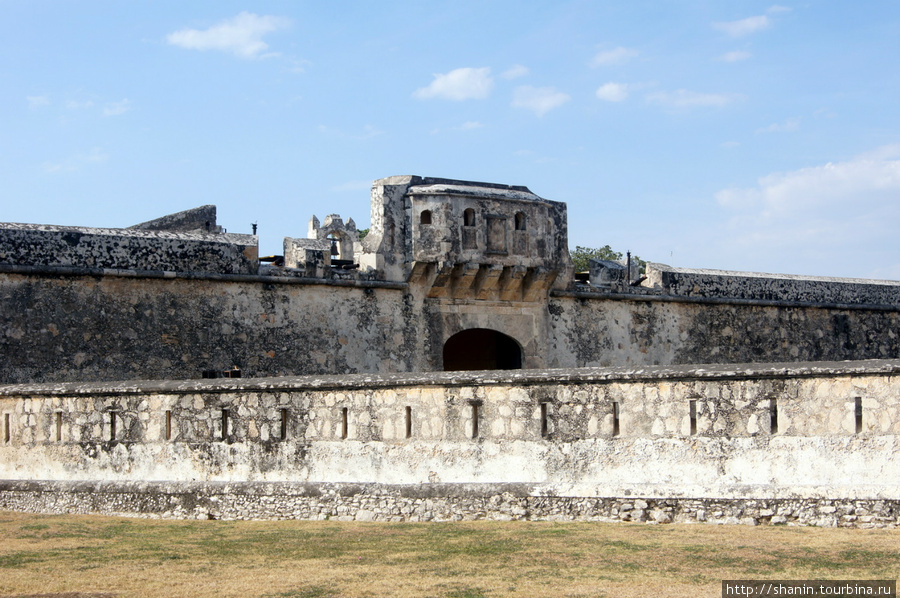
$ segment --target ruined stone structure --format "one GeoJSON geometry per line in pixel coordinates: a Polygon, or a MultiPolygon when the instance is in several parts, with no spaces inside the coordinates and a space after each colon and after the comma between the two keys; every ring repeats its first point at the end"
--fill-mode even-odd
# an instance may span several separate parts
{"type": "Polygon", "coordinates": [[[207,206],[121,230],[0,223],[0,441],[0,507],[54,511],[139,512],[170,516],[343,518],[428,520],[477,517],[696,520],[896,526],[900,521],[897,445],[900,428],[900,283],[683,269],[650,263],[642,280],[615,263],[594,263],[588,280],[576,281],[568,254],[565,204],[541,198],[524,187],[406,176],[377,180],[372,187],[371,228],[361,240],[355,222],[336,215],[310,219],[307,239],[285,238],[283,256],[259,258],[256,236],[225,233],[216,222],[215,207],[207,206]],[[239,375],[241,380],[198,380],[239,375]]]}

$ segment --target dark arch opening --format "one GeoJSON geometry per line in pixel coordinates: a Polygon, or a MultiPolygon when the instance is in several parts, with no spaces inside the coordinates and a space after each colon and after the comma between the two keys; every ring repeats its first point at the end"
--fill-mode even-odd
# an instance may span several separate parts
{"type": "Polygon", "coordinates": [[[475,370],[506,370],[522,368],[522,350],[517,341],[511,337],[494,330],[477,328],[463,331],[452,336],[445,344],[443,350],[444,371],[475,370]]]}

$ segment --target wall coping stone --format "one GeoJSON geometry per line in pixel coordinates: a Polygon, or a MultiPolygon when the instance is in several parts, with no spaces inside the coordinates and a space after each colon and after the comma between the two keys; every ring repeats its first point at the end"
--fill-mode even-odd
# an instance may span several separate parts
{"type": "Polygon", "coordinates": [[[102,228],[75,226],[0,222],[0,229],[35,232],[74,232],[89,235],[140,238],[154,238],[180,240],[189,240],[213,242],[242,245],[256,245],[258,241],[258,236],[238,233],[188,232],[176,232],[160,230],[152,230],[136,228],[102,228]]]}
{"type": "Polygon", "coordinates": [[[871,284],[897,287],[900,292],[900,281],[873,279],[837,277],[831,277],[807,275],[771,273],[694,268],[673,267],[664,264],[650,262],[651,266],[659,270],[682,274],[700,274],[714,276],[745,278],[752,278],[817,282],[830,282],[846,284],[871,284]]]}
{"type": "Polygon", "coordinates": [[[648,302],[663,302],[685,304],[734,305],[769,307],[794,307],[805,308],[896,312],[900,311],[900,304],[824,302],[820,301],[780,300],[731,297],[708,297],[664,294],[662,289],[643,287],[630,287],[625,291],[620,291],[615,288],[598,288],[583,284],[576,284],[573,290],[551,290],[550,297],[563,297],[590,300],[602,300],[648,302]]]}
{"type": "Polygon", "coordinates": [[[548,203],[546,200],[527,190],[509,189],[499,189],[480,186],[473,184],[433,184],[429,185],[418,185],[409,188],[407,194],[411,196],[428,195],[445,196],[443,195],[523,201],[528,201],[542,203],[548,203]]]}
{"type": "Polygon", "coordinates": [[[648,263],[646,267],[646,279],[644,286],[661,289],[664,295],[714,298],[844,304],[873,304],[900,305],[900,282],[896,281],[829,277],[704,269],[677,268],[657,263],[648,263]]]}
{"type": "Polygon", "coordinates": [[[148,278],[155,279],[203,280],[227,282],[241,282],[275,284],[324,285],[346,287],[373,288],[396,290],[405,290],[409,287],[408,283],[359,279],[324,279],[264,274],[237,274],[202,272],[163,271],[57,266],[35,266],[0,264],[0,273],[13,274],[47,276],[148,278]]]}
{"type": "Polygon", "coordinates": [[[75,383],[12,384],[0,386],[0,398],[35,395],[54,396],[84,396],[135,395],[159,393],[176,394],[250,392],[276,392],[333,389],[352,390],[395,387],[438,386],[445,387],[574,383],[630,382],[728,379],[749,380],[784,378],[809,378],[839,375],[871,375],[900,374],[900,359],[829,362],[767,363],[598,367],[532,370],[501,370],[377,374],[316,375],[260,378],[180,380],[141,380],[75,383]]]}

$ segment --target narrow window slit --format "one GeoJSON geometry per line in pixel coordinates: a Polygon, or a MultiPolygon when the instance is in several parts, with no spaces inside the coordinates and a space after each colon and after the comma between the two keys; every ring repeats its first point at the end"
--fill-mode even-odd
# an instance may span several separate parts
{"type": "Polygon", "coordinates": [[[8,413],[4,415],[4,442],[8,444],[11,440],[11,417],[8,413]]]}
{"type": "Polygon", "coordinates": [[[777,400],[773,398],[774,399],[770,399],[769,406],[770,434],[778,434],[778,417],[777,400]]]}
{"type": "Polygon", "coordinates": [[[165,410],[165,440],[171,440],[172,436],[172,414],[171,410],[165,410]]]}
{"type": "Polygon", "coordinates": [[[479,419],[480,405],[477,403],[471,403],[472,432],[472,438],[477,438],[479,435],[479,419]]]}
{"type": "Polygon", "coordinates": [[[221,440],[227,440],[229,432],[229,410],[223,408],[221,411],[221,440]]]}
{"type": "Polygon", "coordinates": [[[517,212],[514,217],[514,222],[515,230],[522,231],[526,230],[526,215],[522,212],[517,212]]]}
{"type": "Polygon", "coordinates": [[[56,442],[62,442],[62,412],[58,411],[55,414],[55,438],[56,442]]]}
{"type": "Polygon", "coordinates": [[[545,438],[548,436],[548,406],[546,402],[542,402],[540,405],[541,433],[541,436],[545,438]]]}
{"type": "Polygon", "coordinates": [[[109,426],[110,434],[109,441],[116,441],[117,431],[117,420],[115,411],[109,411],[109,426]]]}
{"type": "Polygon", "coordinates": [[[348,439],[348,408],[344,407],[341,411],[341,439],[348,439]]]}
{"type": "Polygon", "coordinates": [[[620,406],[618,400],[613,403],[613,425],[612,436],[620,436],[620,406]]]}
{"type": "Polygon", "coordinates": [[[412,410],[411,406],[405,406],[405,437],[408,439],[412,437],[412,410]]]}
{"type": "Polygon", "coordinates": [[[288,430],[288,409],[282,408],[280,411],[280,418],[281,416],[280,425],[280,440],[287,440],[288,430]]]}
{"type": "Polygon", "coordinates": [[[697,400],[689,400],[689,406],[690,428],[690,435],[697,435],[697,400]]]}
{"type": "Polygon", "coordinates": [[[861,433],[863,430],[863,414],[862,399],[859,397],[855,397],[855,430],[857,434],[861,433]]]}

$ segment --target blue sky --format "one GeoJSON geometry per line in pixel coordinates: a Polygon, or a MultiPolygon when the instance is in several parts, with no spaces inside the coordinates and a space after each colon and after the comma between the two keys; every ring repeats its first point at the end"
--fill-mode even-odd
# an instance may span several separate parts
{"type": "Polygon", "coordinates": [[[568,203],[570,246],[610,246],[675,266],[900,280],[900,4],[895,0],[776,3],[746,1],[603,1],[309,2],[0,0],[0,221],[122,227],[209,202],[218,206],[220,223],[231,232],[248,232],[258,222],[261,253],[280,253],[283,236],[305,237],[309,217],[337,213],[368,227],[370,181],[390,175],[413,174],[524,185],[542,197],[568,203]]]}

